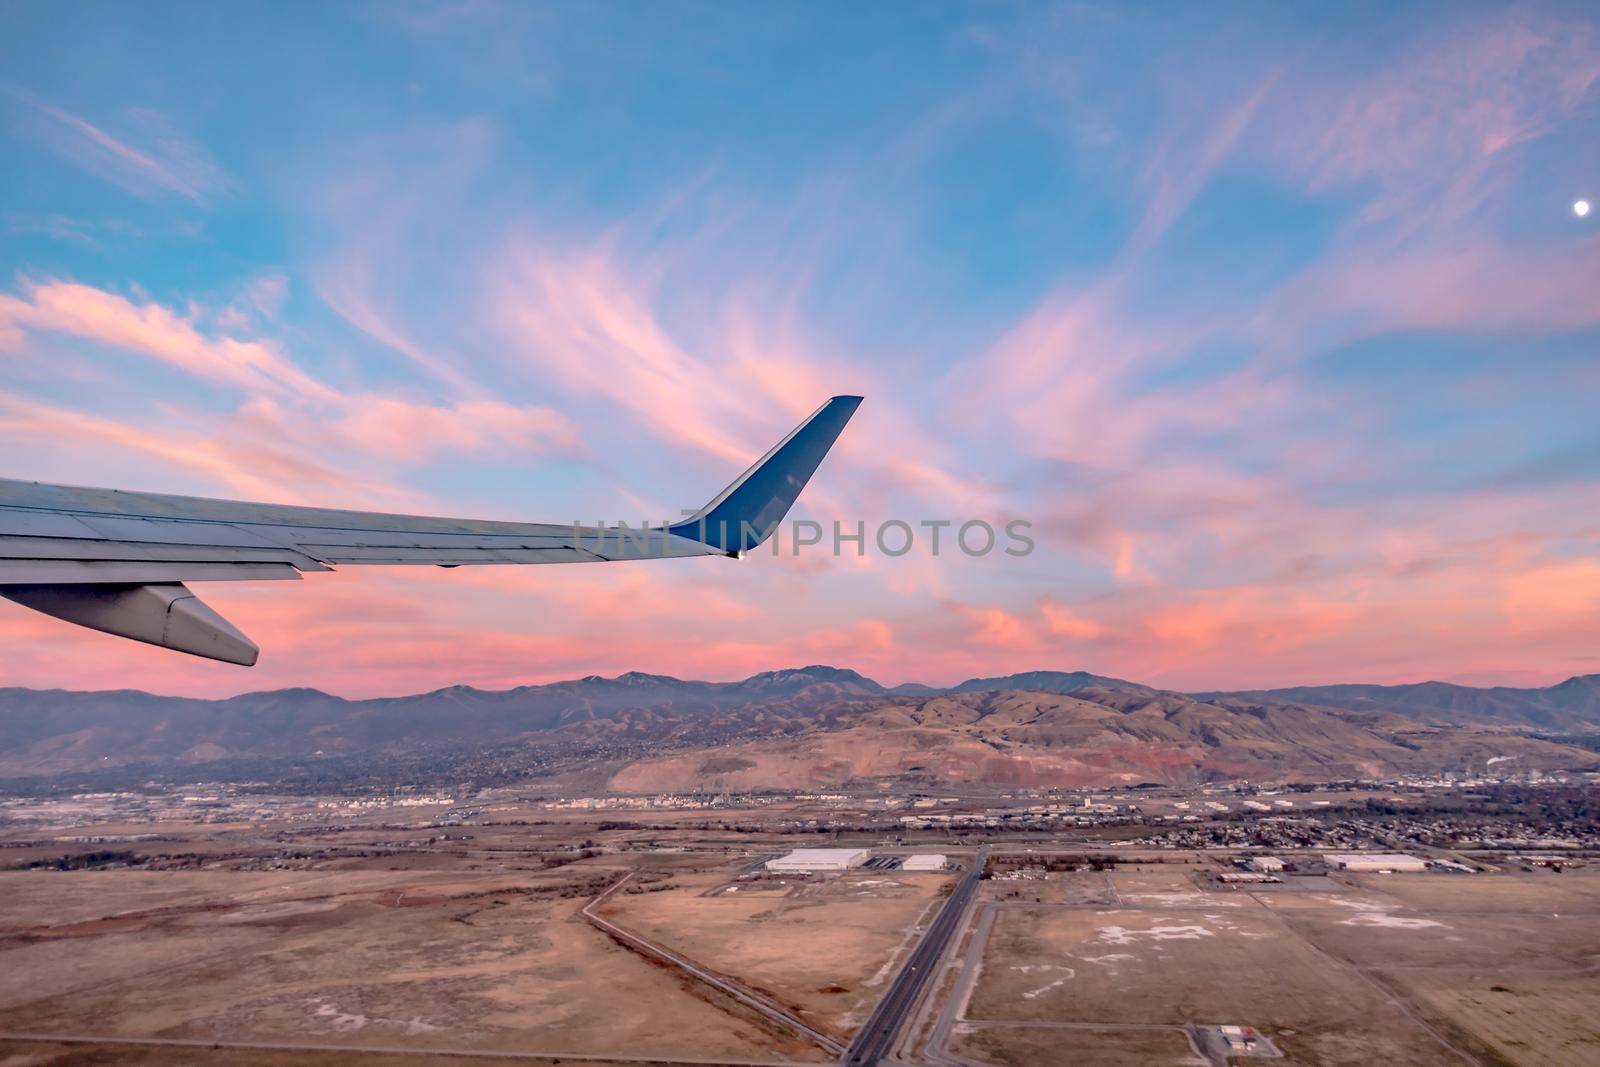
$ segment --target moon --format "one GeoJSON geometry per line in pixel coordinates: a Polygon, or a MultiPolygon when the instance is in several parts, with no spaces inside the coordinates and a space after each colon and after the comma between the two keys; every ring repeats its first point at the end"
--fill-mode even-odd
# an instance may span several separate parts
{"type": "Polygon", "coordinates": [[[1589,214],[1591,206],[1588,200],[1581,199],[1574,202],[1572,208],[1574,214],[1578,217],[1582,218],[1589,214]]]}

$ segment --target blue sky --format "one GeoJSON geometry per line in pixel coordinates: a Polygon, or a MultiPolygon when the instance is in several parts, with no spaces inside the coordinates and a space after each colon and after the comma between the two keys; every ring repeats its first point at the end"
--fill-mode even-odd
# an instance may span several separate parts
{"type": "Polygon", "coordinates": [[[379,693],[461,681],[496,684],[635,668],[720,677],[812,659],[856,666],[889,682],[1077,666],[1169,685],[1203,687],[1332,680],[1550,681],[1592,669],[1600,603],[1593,497],[1600,458],[1591,400],[1600,381],[1600,237],[1572,202],[1600,198],[1600,25],[1587,5],[564,5],[448,3],[345,5],[11,5],[0,16],[0,476],[339,505],[552,520],[662,516],[699,503],[831,392],[861,392],[869,401],[800,509],[819,519],[1028,518],[1040,545],[1028,559],[779,559],[469,575],[351,573],[293,588],[217,587],[207,596],[270,651],[256,675],[191,663],[8,612],[0,633],[29,655],[0,668],[19,685],[87,681],[213,693],[280,683],[379,693]],[[709,605],[693,633],[669,625],[685,597],[709,605]]]}

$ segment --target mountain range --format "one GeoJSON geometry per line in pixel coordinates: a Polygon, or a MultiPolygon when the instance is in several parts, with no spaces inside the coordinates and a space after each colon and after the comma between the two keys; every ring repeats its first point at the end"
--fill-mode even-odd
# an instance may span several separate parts
{"type": "Polygon", "coordinates": [[[1254,691],[1183,694],[1086,672],[1039,671],[966,681],[952,687],[884,686],[849,669],[813,666],[760,673],[737,682],[704,682],[636,672],[493,691],[457,686],[405,697],[352,700],[305,688],[258,692],[221,700],[166,697],[143,692],[0,689],[0,777],[28,777],[119,766],[201,765],[228,758],[307,759],[362,755],[383,756],[506,746],[554,747],[602,762],[611,788],[630,789],[837,785],[879,778],[1094,785],[1133,781],[1196,781],[1232,777],[1331,778],[1484,767],[1490,758],[1545,768],[1593,765],[1593,753],[1526,734],[1591,731],[1600,721],[1600,675],[1580,676],[1543,689],[1477,688],[1433,682],[1401,686],[1337,685],[1254,691]]]}

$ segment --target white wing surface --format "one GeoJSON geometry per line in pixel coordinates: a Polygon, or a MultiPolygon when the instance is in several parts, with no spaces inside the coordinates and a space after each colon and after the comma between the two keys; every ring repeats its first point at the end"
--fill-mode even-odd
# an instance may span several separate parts
{"type": "Polygon", "coordinates": [[[73,623],[213,659],[252,666],[260,650],[181,584],[193,581],[296,579],[304,572],[327,571],[343,565],[463,565],[564,563],[739,555],[764,541],[788,510],[860,403],[860,397],[833,397],[693,518],[665,528],[608,528],[402,515],[219,500],[0,479],[0,596],[73,623]]]}

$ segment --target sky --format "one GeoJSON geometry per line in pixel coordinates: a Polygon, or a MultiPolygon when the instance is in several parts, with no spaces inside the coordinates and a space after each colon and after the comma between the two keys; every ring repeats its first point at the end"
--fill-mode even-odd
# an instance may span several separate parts
{"type": "Polygon", "coordinates": [[[1541,685],[1600,670],[1600,216],[1573,207],[1600,198],[1600,14],[1587,4],[508,4],[461,2],[365,4],[6,4],[0,19],[0,477],[341,507],[550,522],[658,520],[701,505],[830,394],[867,399],[792,514],[822,522],[1027,521],[1036,547],[1028,556],[816,551],[610,565],[492,568],[350,568],[297,582],[205,583],[197,592],[264,648],[250,671],[141,646],[0,604],[0,684],[216,695],[298,685],[362,697],[468,684],[491,688],[632,670],[716,679],[817,662],[853,668],[888,684],[1079,668],[1174,688],[1207,689],[1347,681],[1541,685]]]}

